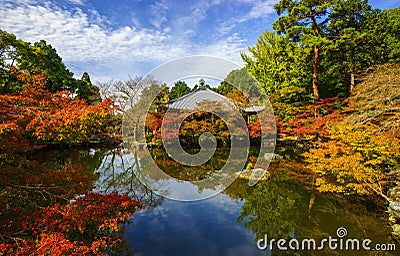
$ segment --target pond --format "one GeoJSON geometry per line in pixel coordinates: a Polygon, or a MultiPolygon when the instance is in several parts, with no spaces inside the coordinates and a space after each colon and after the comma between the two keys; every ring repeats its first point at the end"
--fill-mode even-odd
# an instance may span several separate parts
{"type": "MultiPolygon", "coordinates": [[[[136,251],[136,255],[264,255],[399,255],[394,252],[378,252],[374,250],[376,244],[400,246],[391,238],[391,229],[388,225],[384,205],[369,203],[313,193],[307,186],[298,182],[296,178],[285,172],[275,172],[270,179],[250,188],[248,181],[237,179],[225,191],[207,199],[191,202],[185,202],[167,199],[157,195],[141,184],[135,175],[136,168],[146,168],[139,154],[138,156],[117,147],[111,150],[95,149],[63,152],[59,161],[79,161],[88,169],[98,174],[95,191],[107,193],[115,190],[126,193],[144,203],[146,208],[136,213],[133,218],[134,224],[125,226],[125,236],[131,249],[136,251]],[[277,239],[287,239],[283,247],[291,245],[295,250],[286,251],[278,248],[277,239]],[[359,239],[360,250],[345,250],[353,248],[351,242],[359,239]],[[366,238],[373,242],[367,244],[371,251],[364,250],[361,245],[366,238]],[[305,239],[315,239],[316,248],[306,240],[304,250],[300,250],[305,239]],[[274,239],[272,251],[264,246],[266,239],[269,243],[274,239]],[[329,238],[334,239],[330,249],[329,241],[321,242],[329,238]],[[295,240],[299,241],[299,250],[297,250],[295,240]],[[338,248],[333,248],[336,243],[338,248]]],[[[172,164],[169,171],[173,173],[186,172],[191,180],[202,175],[212,175],[212,170],[218,169],[226,156],[223,149],[217,155],[221,160],[214,160],[206,164],[203,169],[197,171],[196,177],[190,176],[188,171],[172,164]]],[[[167,169],[169,162],[168,156],[161,150],[153,152],[157,163],[167,169]]]]}

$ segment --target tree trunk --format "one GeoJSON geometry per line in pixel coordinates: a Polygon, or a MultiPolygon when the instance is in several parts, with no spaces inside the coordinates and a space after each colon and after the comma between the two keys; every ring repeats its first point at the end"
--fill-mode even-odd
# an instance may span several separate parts
{"type": "Polygon", "coordinates": [[[318,65],[319,53],[319,49],[315,44],[314,46],[314,50],[313,69],[313,75],[312,82],[314,98],[314,105],[315,103],[314,112],[314,117],[316,118],[319,116],[320,112],[319,106],[317,104],[319,100],[318,81],[318,65]]]}
{"type": "Polygon", "coordinates": [[[138,131],[138,125],[136,122],[134,125],[134,136],[133,134],[134,138],[134,142],[138,142],[137,129],[138,131]]]}
{"type": "MultiPolygon", "coordinates": [[[[315,43],[314,47],[314,51],[313,68],[313,77],[312,81],[314,98],[314,102],[315,104],[319,101],[318,82],[318,70],[319,52],[319,48],[315,43]]],[[[309,12],[309,16],[311,19],[314,32],[317,37],[319,36],[320,32],[316,19],[313,9],[310,6],[309,12]]]]}
{"type": "Polygon", "coordinates": [[[351,72],[351,77],[350,88],[350,92],[354,90],[353,89],[355,85],[355,77],[354,72],[351,72]]]}
{"type": "Polygon", "coordinates": [[[319,49],[315,44],[314,46],[314,50],[313,69],[313,75],[312,82],[314,98],[314,103],[317,103],[319,100],[318,81],[318,67],[319,53],[319,49]]]}
{"type": "Polygon", "coordinates": [[[353,63],[350,68],[350,77],[351,75],[350,79],[351,77],[350,86],[350,92],[354,90],[353,89],[355,85],[355,68],[353,63]]]}

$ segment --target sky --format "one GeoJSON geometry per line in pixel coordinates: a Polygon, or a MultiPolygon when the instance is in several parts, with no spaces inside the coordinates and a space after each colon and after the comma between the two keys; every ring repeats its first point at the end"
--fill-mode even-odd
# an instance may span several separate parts
{"type": "MultiPolygon", "coordinates": [[[[151,1],[143,0],[63,0],[44,1],[36,0],[0,0],[0,29],[14,34],[20,39],[33,43],[43,39],[54,47],[62,58],[68,69],[73,72],[75,77],[80,78],[83,72],[88,72],[93,83],[139,76],[142,77],[163,63],[184,57],[196,55],[207,55],[221,57],[243,66],[240,55],[241,52],[247,52],[247,47],[256,44],[257,38],[263,31],[272,29],[272,23],[278,18],[273,7],[278,0],[216,0],[212,1],[164,0],[151,1]]],[[[368,1],[374,8],[387,9],[400,6],[400,0],[372,0],[368,1]]]]}

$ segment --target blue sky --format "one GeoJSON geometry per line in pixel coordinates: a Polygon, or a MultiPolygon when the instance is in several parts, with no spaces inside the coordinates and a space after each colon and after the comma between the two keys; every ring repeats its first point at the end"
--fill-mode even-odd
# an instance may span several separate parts
{"type": "MultiPolygon", "coordinates": [[[[117,0],[113,1],[85,0],[44,1],[30,0],[0,0],[0,28],[26,41],[35,42],[43,39],[55,48],[69,69],[79,78],[86,70],[90,75],[93,82],[115,79],[125,79],[129,77],[143,76],[159,65],[178,58],[194,55],[210,55],[225,58],[241,65],[240,52],[246,52],[249,45],[254,45],[258,36],[266,29],[270,29],[277,16],[273,6],[278,0],[225,0],[203,1],[169,0],[148,1],[142,0],[117,0]]],[[[375,8],[386,9],[400,6],[400,0],[368,1],[375,8]]]]}

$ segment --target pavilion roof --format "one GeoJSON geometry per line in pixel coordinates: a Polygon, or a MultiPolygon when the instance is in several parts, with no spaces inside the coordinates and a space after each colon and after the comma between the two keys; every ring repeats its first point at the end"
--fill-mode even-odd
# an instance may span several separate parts
{"type": "Polygon", "coordinates": [[[169,102],[165,104],[168,108],[180,110],[194,110],[198,108],[198,103],[205,101],[225,102],[225,104],[228,100],[230,102],[232,101],[228,98],[209,89],[205,87],[200,87],[194,91],[187,94],[177,99],[170,101],[169,102]]]}
{"type": "MultiPolygon", "coordinates": [[[[226,104],[227,102],[231,102],[233,104],[232,100],[205,87],[200,87],[194,91],[187,94],[177,99],[168,102],[163,105],[171,109],[182,110],[194,110],[198,108],[198,104],[204,101],[211,101],[218,102],[226,104]]],[[[263,106],[252,106],[241,109],[247,113],[256,113],[260,112],[266,108],[263,106]]]]}

